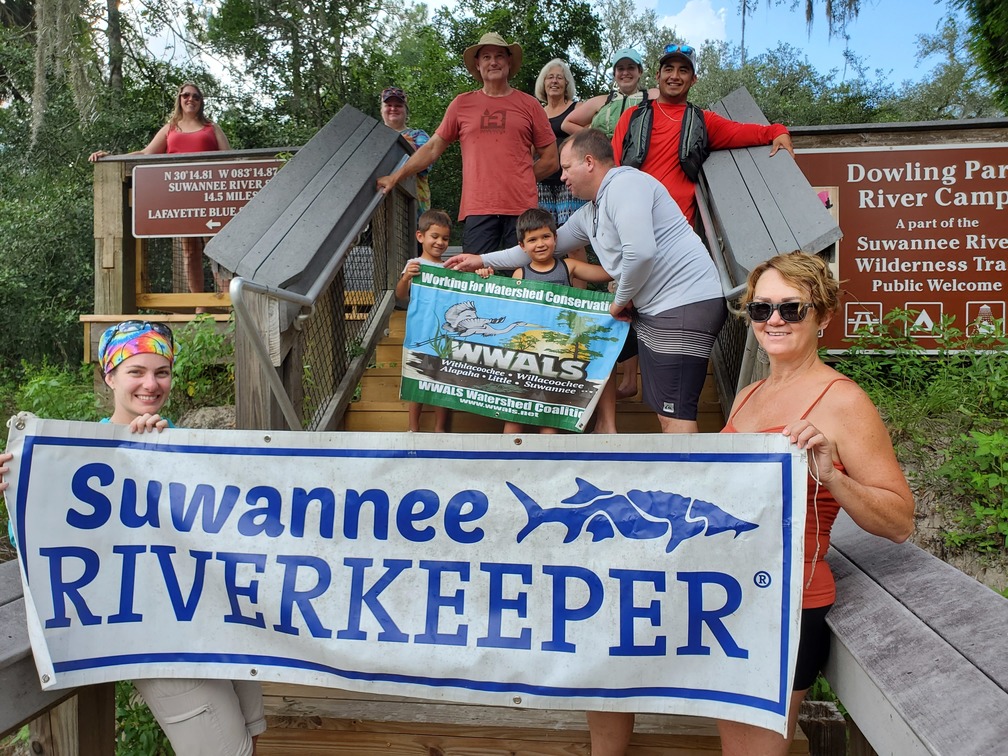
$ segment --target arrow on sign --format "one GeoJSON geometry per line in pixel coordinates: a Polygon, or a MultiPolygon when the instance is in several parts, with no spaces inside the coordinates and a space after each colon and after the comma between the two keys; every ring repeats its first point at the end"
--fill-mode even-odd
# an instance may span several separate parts
{"type": "Polygon", "coordinates": [[[211,220],[209,221],[208,221],[206,225],[208,229],[212,229],[222,226],[221,222],[211,220]]]}

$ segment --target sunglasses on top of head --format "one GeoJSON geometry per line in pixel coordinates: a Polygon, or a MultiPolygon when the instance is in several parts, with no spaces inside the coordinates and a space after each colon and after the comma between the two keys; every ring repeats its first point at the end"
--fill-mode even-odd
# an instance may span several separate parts
{"type": "Polygon", "coordinates": [[[141,331],[150,330],[161,335],[173,343],[173,333],[170,327],[163,323],[138,320],[131,320],[120,323],[116,327],[113,336],[120,334],[127,334],[141,331]]]}
{"type": "Polygon", "coordinates": [[[663,54],[666,55],[677,53],[682,53],[687,56],[693,55],[695,51],[693,47],[689,45],[670,44],[665,46],[663,54]]]}
{"type": "Polygon", "coordinates": [[[745,308],[751,321],[762,323],[767,321],[771,318],[774,311],[778,312],[782,320],[789,323],[795,323],[803,320],[813,304],[793,301],[774,304],[769,302],[757,301],[748,302],[745,308]]]}

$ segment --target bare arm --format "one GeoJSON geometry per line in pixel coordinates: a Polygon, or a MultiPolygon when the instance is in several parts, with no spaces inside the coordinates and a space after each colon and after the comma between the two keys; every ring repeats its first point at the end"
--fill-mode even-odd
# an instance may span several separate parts
{"type": "MultiPolygon", "coordinates": [[[[140,150],[132,151],[126,154],[163,154],[167,152],[167,136],[169,127],[166,123],[154,136],[147,146],[140,150]]],[[[90,154],[88,159],[90,163],[96,162],[101,158],[110,155],[109,151],[99,150],[90,154]]],[[[224,136],[224,142],[227,146],[227,140],[224,136]]],[[[219,149],[230,149],[226,146],[219,149]]],[[[218,138],[218,146],[220,143],[220,138],[218,138]]]]}
{"type": "Polygon", "coordinates": [[[572,112],[563,121],[561,127],[565,133],[572,135],[590,126],[592,120],[604,103],[606,99],[606,95],[598,95],[582,102],[578,104],[572,112]]]}
{"type": "Polygon", "coordinates": [[[167,152],[167,136],[169,132],[169,125],[167,124],[157,132],[147,146],[140,150],[128,154],[163,154],[167,152]]]}
{"type": "Polygon", "coordinates": [[[584,281],[599,283],[611,281],[613,277],[601,266],[581,261],[568,257],[566,260],[567,267],[571,275],[584,281]]]}
{"type": "Polygon", "coordinates": [[[886,428],[869,398],[856,384],[840,383],[835,385],[808,419],[796,421],[784,428],[783,433],[800,447],[808,450],[809,468],[812,473],[859,526],[870,533],[898,542],[906,540],[914,529],[914,503],[912,494],[897,460],[886,428]],[[842,463],[846,472],[841,472],[833,466],[834,458],[842,463]]]}
{"type": "Polygon", "coordinates": [[[396,298],[402,300],[409,297],[411,285],[413,277],[419,273],[420,269],[420,262],[415,258],[408,262],[404,271],[397,282],[395,289],[395,294],[396,298]]]}
{"type": "Polygon", "coordinates": [[[539,151],[539,158],[533,165],[534,174],[537,182],[555,173],[559,167],[558,149],[555,141],[539,151]]]}
{"type": "Polygon", "coordinates": [[[8,463],[12,461],[13,457],[12,453],[7,452],[0,455],[0,493],[6,490],[9,484],[4,477],[9,471],[8,463]]]}
{"type": "Polygon", "coordinates": [[[404,165],[391,175],[380,177],[377,181],[377,189],[386,194],[402,180],[415,175],[421,171],[430,167],[445,150],[449,144],[436,133],[425,144],[413,153],[404,165]]]}
{"type": "Polygon", "coordinates": [[[226,136],[222,130],[217,124],[213,124],[213,128],[216,139],[217,140],[218,150],[222,151],[231,150],[230,145],[226,136]]]}

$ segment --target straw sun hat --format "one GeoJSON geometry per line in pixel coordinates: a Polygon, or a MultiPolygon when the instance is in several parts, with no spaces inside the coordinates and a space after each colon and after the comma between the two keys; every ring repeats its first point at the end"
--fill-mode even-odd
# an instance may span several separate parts
{"type": "Polygon", "coordinates": [[[510,45],[498,34],[494,32],[488,32],[483,34],[478,43],[465,49],[463,56],[463,61],[466,68],[477,81],[483,83],[483,78],[479,71],[477,63],[477,56],[481,47],[489,45],[498,46],[510,50],[511,63],[508,75],[509,80],[519,71],[522,61],[522,47],[516,43],[510,45]]]}

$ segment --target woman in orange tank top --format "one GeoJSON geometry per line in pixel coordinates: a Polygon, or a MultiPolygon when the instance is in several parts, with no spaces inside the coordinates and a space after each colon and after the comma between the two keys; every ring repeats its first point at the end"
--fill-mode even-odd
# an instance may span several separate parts
{"type": "Polygon", "coordinates": [[[770,376],[738,392],[724,432],[780,432],[807,453],[810,476],[805,544],[805,577],[801,636],[786,739],[772,731],[731,721],[718,722],[725,756],[767,756],[787,753],[793,736],[801,701],[828,657],[830,635],[824,619],[835,598],[834,580],[824,559],[829,543],[830,526],[841,508],[866,531],[901,543],[910,536],[914,525],[914,500],[895,455],[888,432],[871,400],[859,386],[820,360],[817,341],[839,307],[839,285],[824,261],[816,256],[795,252],[774,257],[752,269],[742,303],[758,342],[769,357],[770,376]]]}
{"type": "MultiPolygon", "coordinates": [[[[158,131],[146,147],[129,154],[166,154],[229,150],[230,146],[227,138],[218,125],[210,121],[204,114],[204,97],[202,91],[193,82],[186,82],[179,87],[175,100],[173,112],[167,123],[158,131]]],[[[206,240],[201,237],[185,237],[180,240],[184,256],[187,284],[191,293],[201,293],[204,289],[204,280],[202,255],[206,240]]],[[[111,153],[99,149],[89,156],[89,162],[95,162],[111,153]]]]}

